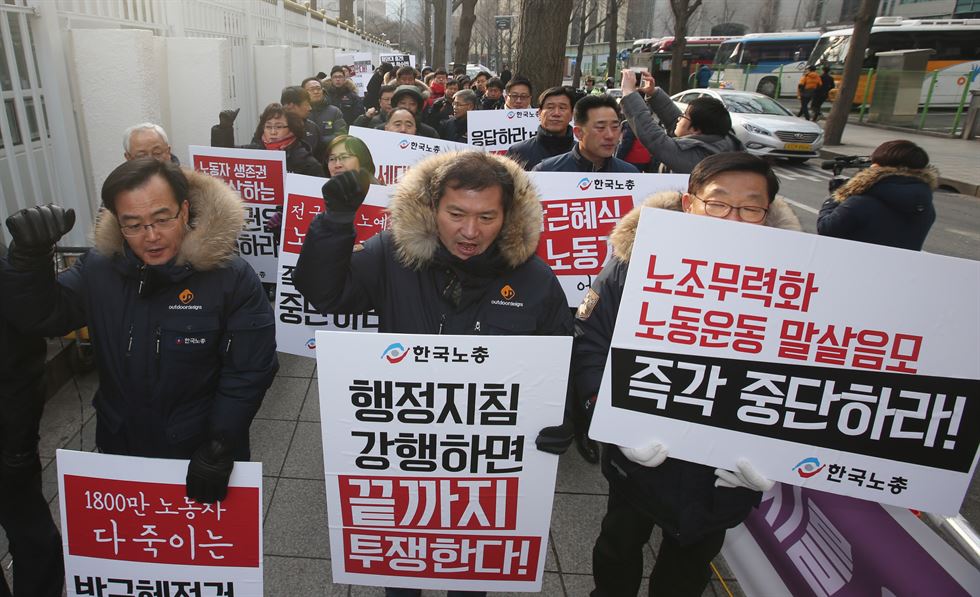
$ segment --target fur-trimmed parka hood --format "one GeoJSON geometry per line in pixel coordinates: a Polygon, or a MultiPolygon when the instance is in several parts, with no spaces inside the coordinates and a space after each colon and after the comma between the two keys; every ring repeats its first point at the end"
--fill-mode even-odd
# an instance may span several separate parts
{"type": "MultiPolygon", "coordinates": [[[[431,263],[439,244],[436,214],[437,191],[433,181],[460,156],[459,151],[434,156],[413,166],[399,183],[390,203],[391,228],[398,259],[406,267],[419,271],[431,263]]],[[[542,222],[542,210],[536,189],[523,169],[510,159],[495,155],[472,152],[490,163],[497,163],[505,167],[514,181],[514,197],[496,242],[501,255],[509,267],[516,268],[533,256],[537,248],[542,222]]]]}
{"type": "MultiPolygon", "coordinates": [[[[236,253],[236,242],[244,223],[245,211],[239,196],[222,180],[188,169],[183,169],[189,184],[189,228],[184,237],[174,263],[179,266],[190,265],[194,270],[203,271],[216,269],[227,263],[236,253]]],[[[118,221],[114,214],[104,208],[100,210],[93,235],[96,250],[107,256],[124,254],[125,240],[120,230],[118,221]]]]}
{"type": "MultiPolygon", "coordinates": [[[[650,207],[675,211],[682,211],[682,197],[683,193],[675,191],[663,191],[647,197],[641,206],[636,207],[620,220],[611,234],[610,241],[615,257],[623,261],[629,261],[633,246],[642,208],[650,207]]],[[[781,229],[801,231],[802,227],[798,219],[791,209],[781,197],[777,195],[775,199],[770,205],[765,225],[781,229]]]]}
{"type": "Polygon", "coordinates": [[[850,196],[867,194],[870,189],[884,179],[892,177],[903,177],[924,183],[932,190],[936,189],[938,185],[938,170],[934,167],[930,166],[924,169],[915,169],[891,167],[873,166],[860,171],[835,191],[833,196],[836,201],[841,202],[850,196]]]}

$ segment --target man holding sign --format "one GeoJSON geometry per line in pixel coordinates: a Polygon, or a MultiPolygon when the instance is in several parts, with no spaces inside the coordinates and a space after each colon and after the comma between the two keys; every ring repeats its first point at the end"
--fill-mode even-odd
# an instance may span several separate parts
{"type": "MultiPolygon", "coordinates": [[[[356,246],[353,219],[368,190],[366,173],[348,172],[329,180],[322,189],[327,211],[317,216],[309,228],[293,278],[295,286],[322,314],[378,312],[380,332],[471,335],[570,335],[573,323],[560,284],[550,268],[535,254],[541,229],[541,204],[527,174],[509,159],[476,151],[437,155],[413,167],[400,182],[390,204],[391,223],[389,229],[356,246]]],[[[570,424],[542,429],[535,443],[540,450],[560,454],[572,443],[570,424]]],[[[412,590],[389,589],[389,595],[418,595],[412,590]]]]}
{"type": "MultiPolygon", "coordinates": [[[[647,445],[637,446],[604,445],[602,465],[610,486],[608,505],[601,532],[593,549],[594,597],[636,594],[641,583],[643,560],[642,551],[655,525],[662,528],[663,540],[650,581],[650,595],[700,596],[710,577],[709,564],[722,548],[726,530],[741,523],[773,483],[759,475],[748,461],[741,461],[736,472],[668,458],[668,447],[657,441],[657,431],[651,428],[647,445]]],[[[801,226],[789,207],[776,197],[779,182],[765,161],[745,153],[733,152],[706,157],[691,173],[687,193],[663,192],[646,199],[645,206],[780,228],[799,230],[801,226]]],[[[573,361],[576,395],[585,401],[587,410],[594,404],[604,370],[626,278],[640,213],[639,207],[623,218],[610,237],[614,255],[601,273],[578,310],[573,361]]]]}

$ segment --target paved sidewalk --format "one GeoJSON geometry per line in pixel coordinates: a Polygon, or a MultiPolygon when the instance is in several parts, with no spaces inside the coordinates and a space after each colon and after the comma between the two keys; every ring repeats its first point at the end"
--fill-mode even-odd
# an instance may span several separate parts
{"type": "Polygon", "coordinates": [[[931,162],[938,167],[940,175],[940,185],[952,187],[958,192],[967,195],[980,197],[980,140],[966,140],[918,134],[913,131],[899,131],[880,128],[849,122],[843,131],[842,146],[825,146],[821,152],[821,157],[828,159],[844,155],[869,155],[877,146],[886,141],[898,139],[907,139],[922,147],[929,154],[931,162]]]}
{"type": "MultiPolygon", "coordinates": [[[[384,592],[378,588],[332,584],[331,577],[315,366],[314,360],[280,353],[281,369],[251,428],[252,459],[263,463],[265,595],[270,597],[379,596],[384,592]]],[[[598,468],[585,463],[573,447],[560,461],[542,595],[583,597],[593,589],[591,573],[591,551],[605,508],[607,485],[598,468]]],[[[55,520],[59,522],[55,449],[94,450],[95,421],[91,402],[98,380],[93,372],[70,381],[47,402],[41,430],[41,449],[45,495],[50,501],[55,520]]],[[[716,577],[704,593],[705,597],[744,595],[720,556],[715,565],[724,583],[716,577]]],[[[0,532],[0,560],[7,575],[10,561],[5,537],[0,532]]],[[[659,536],[656,531],[653,543],[645,552],[645,570],[649,573],[659,536]]],[[[640,595],[648,593],[645,582],[640,595]]],[[[427,595],[445,595],[431,590],[427,595]]]]}

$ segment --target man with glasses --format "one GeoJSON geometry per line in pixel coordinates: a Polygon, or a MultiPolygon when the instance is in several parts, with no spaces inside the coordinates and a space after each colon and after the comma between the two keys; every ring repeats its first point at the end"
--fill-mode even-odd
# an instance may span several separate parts
{"type": "Polygon", "coordinates": [[[127,128],[123,134],[124,157],[127,161],[144,157],[150,157],[162,161],[170,161],[179,166],[178,158],[172,154],[167,134],[161,126],[152,123],[146,122],[127,128]]]}
{"type": "Polygon", "coordinates": [[[441,133],[441,139],[462,143],[468,143],[467,120],[467,116],[468,112],[476,108],[477,97],[474,91],[468,89],[455,92],[453,99],[452,105],[453,109],[453,116],[442,124],[441,133]]]}
{"type": "Polygon", "coordinates": [[[742,144],[731,132],[731,117],[725,105],[719,100],[709,97],[699,97],[689,103],[686,112],[682,113],[664,91],[656,85],[654,77],[647,72],[642,73],[643,85],[637,88],[634,70],[623,69],[621,82],[623,94],[621,106],[632,131],[654,159],[660,162],[665,169],[677,173],[689,173],[705,157],[723,152],[743,150],[742,144]],[[653,121],[651,110],[657,114],[660,124],[653,121]],[[643,95],[648,95],[650,107],[643,101],[643,95]],[[667,131],[672,131],[674,136],[669,137],[667,131]]]}
{"type": "Polygon", "coordinates": [[[508,82],[505,88],[505,100],[504,107],[507,109],[523,109],[531,107],[531,98],[532,88],[530,80],[523,76],[517,75],[508,82]]]}
{"type": "Polygon", "coordinates": [[[23,209],[6,220],[13,241],[7,258],[0,261],[0,289],[23,330],[54,337],[87,325],[95,339],[100,385],[94,401],[97,416],[96,443],[102,453],[189,460],[186,495],[205,504],[224,499],[234,461],[249,459],[249,427],[278,368],[273,312],[254,270],[236,252],[236,242],[245,214],[236,193],[219,179],[144,157],[123,163],[108,175],[102,189],[103,208],[94,229],[95,248],[58,277],[53,274],[52,247],[74,225],[74,212],[51,205],[23,209]]]}
{"type": "Polygon", "coordinates": [[[587,96],[576,103],[574,110],[574,134],[580,140],[568,153],[545,159],[532,169],[539,171],[627,173],[639,173],[634,166],[614,156],[622,135],[619,107],[615,99],[604,94],[599,96],[587,96]]]}
{"type": "Polygon", "coordinates": [[[521,164],[525,170],[531,170],[543,160],[570,151],[576,142],[570,124],[575,96],[570,87],[553,87],[544,91],[539,98],[538,105],[539,128],[535,136],[515,144],[509,148],[506,155],[521,164]]]}
{"type": "MultiPolygon", "coordinates": [[[[345,120],[341,111],[338,107],[326,102],[324,90],[321,83],[314,77],[307,77],[300,85],[309,95],[310,112],[304,118],[310,121],[318,127],[319,137],[317,145],[325,148],[337,135],[346,134],[348,129],[348,124],[345,120]]],[[[283,103],[284,108],[290,109],[283,103]]]]}
{"type": "Polygon", "coordinates": [[[504,90],[504,83],[498,78],[494,77],[487,82],[483,96],[479,98],[481,110],[491,110],[502,109],[504,106],[504,100],[503,96],[504,90]]]}
{"type": "MultiPolygon", "coordinates": [[[[663,538],[650,579],[649,595],[701,596],[710,577],[709,564],[722,548],[726,530],[742,522],[772,484],[744,460],[734,472],[669,458],[667,449],[652,430],[648,444],[641,446],[603,445],[602,470],[609,483],[608,507],[593,552],[594,597],[637,595],[643,575],[643,554],[654,526],[661,526],[663,538]]],[[[766,161],[743,152],[726,152],[705,158],[691,171],[687,192],[665,191],[647,198],[643,206],[799,231],[799,221],[785,202],[776,196],[780,184],[766,161]]],[[[572,365],[576,399],[589,413],[594,405],[607,357],[630,263],[641,206],[624,216],[610,236],[613,255],[589,290],[577,313],[572,365]]]]}

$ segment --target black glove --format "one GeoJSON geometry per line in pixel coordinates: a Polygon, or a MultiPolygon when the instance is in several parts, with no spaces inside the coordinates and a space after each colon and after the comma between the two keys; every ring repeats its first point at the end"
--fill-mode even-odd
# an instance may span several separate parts
{"type": "Polygon", "coordinates": [[[7,218],[6,223],[12,239],[8,260],[12,267],[19,271],[29,271],[42,268],[50,268],[53,247],[62,236],[71,230],[75,222],[75,213],[73,209],[66,210],[59,206],[50,204],[23,209],[7,218]]]}
{"type": "Polygon", "coordinates": [[[187,497],[202,503],[211,503],[224,500],[227,494],[229,480],[234,464],[231,447],[219,439],[211,439],[196,450],[189,463],[186,480],[186,491],[187,497]]]}
{"type": "Polygon", "coordinates": [[[0,456],[0,479],[2,479],[2,485],[6,487],[15,487],[21,484],[29,482],[31,478],[40,473],[41,468],[38,450],[35,449],[31,451],[20,453],[9,453],[5,451],[0,456]]]}
{"type": "Polygon", "coordinates": [[[560,455],[567,451],[573,440],[574,436],[573,426],[567,422],[563,422],[561,425],[548,427],[541,429],[535,441],[537,449],[552,454],[560,455]]]}
{"type": "Polygon", "coordinates": [[[364,201],[369,189],[370,181],[369,173],[362,168],[357,171],[347,171],[329,179],[322,187],[322,195],[326,204],[328,212],[338,214],[343,213],[354,214],[364,201]]]}
{"type": "Polygon", "coordinates": [[[240,111],[240,108],[233,110],[228,109],[226,110],[222,110],[219,114],[219,125],[222,126],[228,127],[232,126],[237,116],[240,111]]]}

